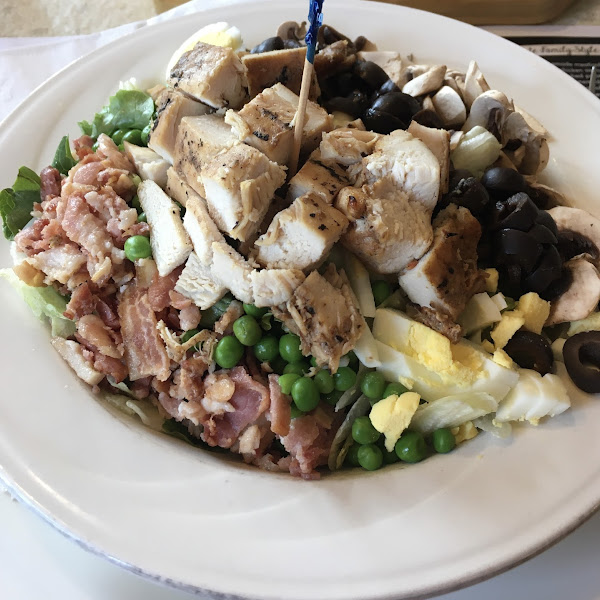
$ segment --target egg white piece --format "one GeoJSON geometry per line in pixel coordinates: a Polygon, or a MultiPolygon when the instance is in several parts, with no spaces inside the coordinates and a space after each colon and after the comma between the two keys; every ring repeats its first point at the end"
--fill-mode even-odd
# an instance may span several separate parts
{"type": "Polygon", "coordinates": [[[199,41],[217,46],[229,47],[236,51],[241,47],[243,42],[240,30],[236,27],[232,26],[225,22],[218,22],[207,25],[196,32],[184,41],[178,49],[174,52],[169,61],[166,72],[166,79],[169,79],[171,71],[182,55],[193,48],[199,41]]]}

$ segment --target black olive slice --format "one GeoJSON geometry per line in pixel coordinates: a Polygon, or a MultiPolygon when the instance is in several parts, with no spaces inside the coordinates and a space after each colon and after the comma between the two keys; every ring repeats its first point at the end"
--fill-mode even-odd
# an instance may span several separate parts
{"type": "Polygon", "coordinates": [[[522,193],[517,193],[509,198],[505,201],[498,201],[494,207],[492,227],[496,229],[503,229],[508,228],[523,231],[527,231],[534,225],[539,212],[536,206],[526,194],[522,193]]]}
{"type": "Polygon", "coordinates": [[[407,129],[407,124],[389,113],[386,113],[369,108],[364,114],[363,120],[366,128],[375,132],[383,134],[388,134],[399,129],[407,129]]]}
{"type": "Polygon", "coordinates": [[[503,263],[503,255],[507,255],[511,258],[508,259],[509,264],[517,262],[522,267],[525,272],[529,272],[533,269],[542,253],[543,247],[532,237],[527,233],[514,229],[504,229],[497,235],[496,239],[498,246],[498,262],[503,263]]]}
{"type": "Polygon", "coordinates": [[[578,388],[588,393],[600,393],[600,331],[590,331],[576,334],[567,339],[563,347],[563,357],[565,366],[570,377],[578,388]]]}
{"type": "Polygon", "coordinates": [[[549,342],[542,336],[535,333],[523,330],[518,330],[505,346],[504,351],[522,368],[532,369],[543,375],[552,371],[553,363],[553,355],[549,342]]]}
{"type": "MultiPolygon", "coordinates": [[[[424,109],[417,112],[413,115],[413,120],[423,126],[438,129],[443,129],[444,125],[440,117],[435,111],[431,110],[424,109]]],[[[467,176],[471,176],[469,172],[467,172],[467,176]]]]}
{"type": "Polygon", "coordinates": [[[461,180],[450,193],[448,198],[449,202],[453,203],[466,208],[475,216],[481,215],[489,201],[489,196],[487,191],[483,185],[474,177],[469,177],[461,180]]]}
{"type": "Polygon", "coordinates": [[[550,285],[561,277],[563,266],[562,260],[555,246],[550,246],[545,251],[539,264],[525,280],[525,287],[530,291],[540,294],[544,292],[550,285]]]}
{"type": "Polygon", "coordinates": [[[357,118],[361,116],[368,105],[368,100],[365,94],[359,91],[353,91],[349,96],[345,97],[338,96],[326,101],[325,106],[329,112],[340,111],[348,114],[355,118],[357,118]]]}
{"type": "Polygon", "coordinates": [[[536,223],[544,226],[552,232],[554,236],[558,237],[558,229],[556,224],[550,213],[544,210],[539,210],[536,219],[536,223]]]}
{"type": "Polygon", "coordinates": [[[537,222],[528,232],[528,234],[540,243],[545,244],[557,244],[557,238],[552,231],[545,226],[537,222]]]}

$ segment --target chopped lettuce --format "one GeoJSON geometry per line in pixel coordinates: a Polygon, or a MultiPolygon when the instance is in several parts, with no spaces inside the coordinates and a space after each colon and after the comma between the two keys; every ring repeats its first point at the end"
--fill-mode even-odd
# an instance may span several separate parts
{"type": "Polygon", "coordinates": [[[52,331],[52,335],[66,338],[72,335],[75,331],[75,322],[63,316],[65,310],[68,302],[68,299],[59,294],[56,289],[50,286],[46,287],[33,287],[26,284],[9,268],[0,269],[0,277],[5,279],[20,293],[35,315],[41,320],[49,319],[52,331]]]}
{"type": "Polygon", "coordinates": [[[33,208],[33,204],[40,201],[40,192],[41,182],[39,176],[33,171],[26,167],[21,167],[18,172],[18,176],[12,188],[6,188],[0,192],[0,213],[3,223],[3,232],[6,239],[12,240],[17,233],[31,220],[31,212],[33,208]]]}
{"type": "Polygon", "coordinates": [[[86,135],[96,138],[102,133],[111,136],[118,130],[126,130],[137,129],[141,131],[149,125],[152,119],[154,111],[154,102],[148,94],[140,90],[122,89],[109,99],[109,103],[97,113],[91,123],[87,121],[79,122],[80,130],[86,135]]]}
{"type": "Polygon", "coordinates": [[[51,166],[57,169],[62,175],[67,175],[70,169],[76,165],[78,161],[74,158],[70,147],[69,136],[67,135],[62,138],[57,149],[53,160],[51,166]]]}

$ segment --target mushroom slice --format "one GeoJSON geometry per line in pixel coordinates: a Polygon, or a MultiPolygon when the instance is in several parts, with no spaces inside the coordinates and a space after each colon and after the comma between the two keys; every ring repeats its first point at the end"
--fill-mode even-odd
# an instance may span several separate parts
{"type": "Polygon", "coordinates": [[[600,274],[594,265],[585,258],[579,257],[566,262],[565,267],[569,270],[571,277],[571,286],[559,298],[551,303],[551,310],[546,326],[583,319],[589,316],[596,308],[600,300],[600,274]]]}
{"type": "Polygon", "coordinates": [[[442,120],[444,127],[449,128],[457,128],[462,126],[466,119],[466,108],[459,94],[454,89],[449,86],[445,85],[432,97],[432,102],[438,115],[442,120]]]}
{"type": "MultiPolygon", "coordinates": [[[[600,266],[600,220],[581,209],[564,206],[558,206],[547,211],[555,222],[558,230],[559,242],[562,250],[570,258],[583,254],[587,255],[595,266],[600,266]],[[569,248],[565,247],[568,243],[569,248]]],[[[574,317],[568,320],[576,320],[574,317]]]]}
{"type": "Polygon", "coordinates": [[[447,70],[444,81],[444,84],[450,87],[454,90],[464,99],[465,85],[465,73],[455,70],[447,70]]]}
{"type": "Polygon", "coordinates": [[[423,106],[422,110],[429,110],[435,112],[435,107],[431,97],[430,96],[426,96],[423,100],[423,106]]]}
{"type": "Polygon", "coordinates": [[[471,106],[469,115],[463,127],[463,131],[468,131],[478,125],[488,129],[490,121],[494,118],[494,111],[500,111],[503,113],[513,110],[512,102],[508,99],[506,95],[496,90],[489,90],[478,96],[473,102],[471,106]]]}
{"type": "Polygon", "coordinates": [[[306,22],[298,23],[294,21],[288,21],[281,24],[278,29],[276,35],[284,40],[288,40],[303,41],[306,34],[306,22]]]}
{"type": "Polygon", "coordinates": [[[518,106],[516,104],[514,107],[515,112],[519,113],[525,120],[531,129],[537,133],[545,136],[549,135],[547,129],[534,117],[518,106]]]}
{"type": "Polygon", "coordinates": [[[502,143],[505,148],[511,142],[519,141],[522,144],[514,151],[505,150],[506,154],[518,168],[521,173],[528,175],[536,175],[546,167],[549,159],[549,148],[547,140],[545,136],[534,131],[528,124],[524,117],[519,112],[511,112],[504,120],[501,127],[501,133],[502,143]]]}
{"type": "Polygon", "coordinates": [[[485,92],[489,91],[490,87],[482,73],[478,65],[475,61],[471,61],[467,71],[464,83],[464,89],[463,98],[467,107],[470,108],[476,99],[478,97],[485,92]]]}
{"type": "Polygon", "coordinates": [[[402,89],[403,93],[409,94],[415,97],[435,92],[441,88],[443,84],[446,71],[446,65],[437,65],[432,67],[424,73],[416,77],[404,85],[402,89]]]}

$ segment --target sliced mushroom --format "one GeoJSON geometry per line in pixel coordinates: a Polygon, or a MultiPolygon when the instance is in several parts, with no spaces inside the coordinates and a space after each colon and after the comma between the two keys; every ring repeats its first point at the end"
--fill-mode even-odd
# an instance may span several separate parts
{"type": "Polygon", "coordinates": [[[467,108],[470,108],[476,99],[484,93],[490,90],[490,87],[482,73],[478,65],[475,61],[471,61],[468,68],[465,79],[463,98],[467,108]]]}
{"type": "Polygon", "coordinates": [[[423,99],[422,108],[424,110],[430,110],[434,112],[436,112],[431,96],[427,96],[423,99]]]}
{"type": "Polygon", "coordinates": [[[585,254],[595,266],[600,267],[600,220],[581,209],[564,206],[558,206],[547,211],[555,222],[558,230],[559,248],[569,258],[585,254]]]}
{"type": "Polygon", "coordinates": [[[447,70],[444,81],[444,84],[450,87],[456,91],[460,95],[461,99],[464,99],[465,83],[465,73],[460,71],[452,70],[447,70]]]}
{"type": "Polygon", "coordinates": [[[600,274],[594,265],[585,258],[580,257],[571,260],[565,264],[571,275],[571,283],[568,289],[556,300],[551,303],[550,315],[546,322],[546,326],[583,319],[593,312],[600,301],[600,274]]]}
{"type": "Polygon", "coordinates": [[[491,167],[500,167],[509,168],[517,171],[516,167],[509,157],[502,151],[499,157],[496,162],[491,167]]]}
{"type": "Polygon", "coordinates": [[[284,40],[290,40],[303,41],[306,34],[306,22],[298,23],[294,21],[288,21],[281,24],[278,29],[276,35],[284,40]]]}
{"type": "Polygon", "coordinates": [[[501,141],[507,155],[521,173],[528,175],[536,175],[546,167],[549,159],[549,147],[546,137],[532,129],[522,115],[517,112],[510,112],[501,124],[501,141]],[[516,150],[509,150],[514,143],[520,143],[516,150]]]}
{"type": "Polygon", "coordinates": [[[415,97],[438,91],[442,87],[446,71],[446,65],[437,65],[432,67],[424,73],[414,78],[403,86],[402,91],[415,97]]]}
{"type": "Polygon", "coordinates": [[[545,136],[549,135],[547,129],[536,119],[531,115],[521,108],[515,104],[514,108],[515,112],[519,113],[525,120],[531,129],[537,133],[545,136]]]}
{"type": "Polygon", "coordinates": [[[443,86],[431,99],[437,113],[441,118],[445,128],[458,128],[462,126],[466,119],[466,108],[459,94],[454,89],[449,86],[443,86]]]}
{"type": "Polygon", "coordinates": [[[506,95],[496,90],[489,90],[478,96],[471,105],[469,115],[463,127],[463,131],[468,131],[478,125],[489,129],[489,124],[495,117],[498,112],[503,115],[513,110],[512,102],[508,99],[506,95]]]}
{"type": "Polygon", "coordinates": [[[452,151],[456,149],[460,143],[466,132],[462,131],[456,131],[451,134],[450,141],[450,150],[452,151]]]}

